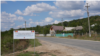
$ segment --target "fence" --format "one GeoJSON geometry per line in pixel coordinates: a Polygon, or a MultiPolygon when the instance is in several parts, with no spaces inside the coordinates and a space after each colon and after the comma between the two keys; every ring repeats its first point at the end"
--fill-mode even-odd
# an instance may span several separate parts
{"type": "Polygon", "coordinates": [[[68,37],[69,36],[73,37],[74,34],[72,33],[65,33],[61,34],[56,34],[56,37],[68,37]]]}

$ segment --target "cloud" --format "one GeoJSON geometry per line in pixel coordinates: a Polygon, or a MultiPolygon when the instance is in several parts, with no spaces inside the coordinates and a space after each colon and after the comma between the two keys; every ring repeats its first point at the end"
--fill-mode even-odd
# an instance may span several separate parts
{"type": "Polygon", "coordinates": [[[15,14],[22,15],[22,12],[19,10],[18,9],[15,13],[15,14]]]}
{"type": "Polygon", "coordinates": [[[13,23],[9,26],[14,26],[16,24],[14,23],[13,23]]]}
{"type": "Polygon", "coordinates": [[[19,15],[18,20],[24,20],[24,19],[21,15],[20,17],[19,15]]]}
{"type": "Polygon", "coordinates": [[[53,18],[47,17],[44,19],[42,20],[44,21],[34,21],[31,19],[28,20],[30,25],[33,26],[40,25],[41,26],[45,25],[50,24],[53,22],[53,18]]]}
{"type": "Polygon", "coordinates": [[[5,0],[0,0],[0,4],[7,3],[5,0]]]}
{"type": "Polygon", "coordinates": [[[68,22],[72,20],[63,20],[68,22]]]}
{"type": "Polygon", "coordinates": [[[84,5],[84,1],[57,1],[53,3],[55,4],[55,5],[61,9],[68,10],[72,10],[83,9],[84,5]]]}
{"type": "Polygon", "coordinates": [[[12,2],[16,2],[16,0],[11,0],[12,2]]]}
{"type": "Polygon", "coordinates": [[[54,3],[56,7],[57,5],[58,9],[54,11],[50,11],[49,14],[50,15],[53,17],[58,18],[79,18],[83,16],[85,12],[83,9],[84,7],[84,3],[85,5],[84,1],[58,1],[54,2],[54,3]]]}
{"type": "Polygon", "coordinates": [[[83,19],[83,17],[78,18],[81,19],[83,19]]]}
{"type": "Polygon", "coordinates": [[[14,22],[16,20],[21,21],[25,19],[21,16],[17,17],[15,14],[7,13],[5,11],[1,13],[1,22],[14,22]]]}
{"type": "Polygon", "coordinates": [[[30,2],[36,2],[40,0],[38,0],[24,0],[30,2]]]}
{"type": "Polygon", "coordinates": [[[30,21],[29,25],[32,26],[41,25],[42,26],[46,23],[44,22],[39,22],[35,21],[37,22],[30,21]]]}
{"type": "Polygon", "coordinates": [[[30,21],[32,21],[31,17],[29,20],[30,21]]]}
{"type": "Polygon", "coordinates": [[[100,12],[93,11],[95,12],[91,11],[90,12],[90,16],[99,15],[100,15],[100,12]]]}
{"type": "MultiPolygon", "coordinates": [[[[88,1],[88,0],[85,2],[89,4],[88,5],[91,7],[88,8],[89,12],[90,16],[99,15],[100,15],[100,8],[99,4],[100,6],[100,1],[88,1]]],[[[85,6],[87,5],[86,3],[85,5],[84,4],[85,9],[87,9],[85,6]]]]}
{"type": "Polygon", "coordinates": [[[11,27],[12,29],[14,25],[15,27],[15,23],[13,22],[5,22],[7,23],[1,22],[1,29],[2,31],[9,30],[11,27]]]}
{"type": "Polygon", "coordinates": [[[58,18],[73,18],[82,17],[83,16],[85,12],[84,11],[79,9],[80,10],[69,10],[71,11],[64,10],[52,11],[48,13],[53,17],[58,18]]]}
{"type": "Polygon", "coordinates": [[[54,19],[53,18],[47,17],[46,19],[45,17],[45,22],[50,22],[54,19]]]}
{"type": "Polygon", "coordinates": [[[25,15],[36,16],[36,15],[32,13],[39,13],[44,11],[48,11],[55,10],[57,8],[54,6],[52,6],[46,3],[38,3],[35,5],[27,6],[23,12],[22,12],[19,10],[16,11],[15,14],[22,15],[27,16],[25,15]]]}
{"type": "Polygon", "coordinates": [[[1,13],[1,24],[2,30],[9,30],[9,29],[14,27],[15,25],[15,21],[23,21],[25,19],[21,16],[18,16],[18,18],[15,14],[7,13],[5,11],[1,13]]]}
{"type": "MultiPolygon", "coordinates": [[[[86,3],[88,3],[89,7],[90,5],[89,10],[92,11],[100,11],[100,7],[99,4],[100,6],[100,1],[86,1],[86,3]]],[[[85,4],[86,7],[87,4],[85,4]]]]}
{"type": "Polygon", "coordinates": [[[57,24],[61,22],[57,20],[56,20],[55,19],[54,24],[57,24]]]}

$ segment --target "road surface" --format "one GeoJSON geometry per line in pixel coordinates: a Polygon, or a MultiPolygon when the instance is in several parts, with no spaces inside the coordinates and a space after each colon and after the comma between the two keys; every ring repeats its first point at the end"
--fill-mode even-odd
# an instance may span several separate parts
{"type": "Polygon", "coordinates": [[[38,39],[51,42],[53,43],[57,43],[68,46],[79,48],[87,50],[98,53],[100,53],[100,42],[98,41],[93,41],[83,40],[71,39],[63,38],[59,38],[45,37],[35,37],[38,39]]]}

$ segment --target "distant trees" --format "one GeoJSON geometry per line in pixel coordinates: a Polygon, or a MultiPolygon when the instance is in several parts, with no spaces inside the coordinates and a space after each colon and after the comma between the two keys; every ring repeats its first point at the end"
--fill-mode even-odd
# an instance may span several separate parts
{"type": "MultiPolygon", "coordinates": [[[[70,27],[83,26],[83,29],[80,31],[84,33],[88,32],[88,19],[86,18],[82,18],[84,19],[77,19],[70,21],[64,21],[63,24],[64,27],[70,27]]],[[[36,27],[32,27],[26,28],[28,30],[34,30],[39,33],[42,34],[48,34],[51,26],[54,25],[58,26],[62,26],[62,23],[61,22],[57,24],[47,25],[43,26],[37,25],[36,27]]],[[[93,27],[91,27],[91,30],[98,32],[100,32],[100,16],[96,15],[98,16],[91,16],[90,19],[90,25],[96,24],[98,24],[93,27]]],[[[19,30],[24,30],[26,29],[24,28],[19,28],[19,30]]],[[[13,29],[12,27],[9,31],[12,32],[13,30],[13,29]]],[[[56,32],[61,33],[59,31],[56,32]]],[[[8,32],[8,31],[4,31],[7,32],[8,32]]],[[[2,33],[4,33],[3,31],[2,33]]],[[[72,30],[72,32],[73,32],[73,31],[72,30]]],[[[10,34],[10,33],[9,32],[9,34],[10,34]]]]}
{"type": "MultiPolygon", "coordinates": [[[[89,30],[88,27],[88,18],[84,18],[82,19],[78,19],[67,22],[68,21],[63,22],[64,27],[70,27],[83,26],[83,30],[82,28],[81,32],[86,33],[87,31],[87,34],[89,30]]],[[[91,26],[91,30],[96,31],[94,32],[99,32],[100,34],[100,25],[99,27],[100,23],[100,16],[96,15],[98,16],[91,16],[90,19],[90,25],[94,24],[98,24],[92,28],[91,26]]],[[[61,23],[60,23],[56,24],[55,25],[63,26],[62,25],[61,23]]]]}

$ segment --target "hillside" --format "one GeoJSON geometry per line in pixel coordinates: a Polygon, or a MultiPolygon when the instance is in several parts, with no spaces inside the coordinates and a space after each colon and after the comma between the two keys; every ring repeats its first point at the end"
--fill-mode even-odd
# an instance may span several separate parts
{"type": "MultiPolygon", "coordinates": [[[[88,18],[81,18],[83,19],[78,19],[74,20],[67,22],[69,21],[64,21],[63,23],[64,27],[70,27],[83,26],[83,30],[80,32],[84,33],[88,32],[88,18]]],[[[62,23],[57,23],[59,24],[51,24],[43,26],[37,25],[36,27],[32,27],[26,28],[27,30],[34,30],[39,33],[41,34],[45,33],[43,34],[48,34],[49,32],[49,30],[52,25],[61,26],[62,26],[62,23]]],[[[96,24],[95,25],[93,28],[91,25],[91,30],[96,32],[99,33],[100,33],[100,16],[96,15],[98,16],[93,16],[89,17],[90,21],[90,25],[96,24]]],[[[25,30],[26,29],[25,28],[19,28],[19,30],[25,30]]],[[[73,32],[73,31],[72,30],[72,32],[73,32]]]]}

